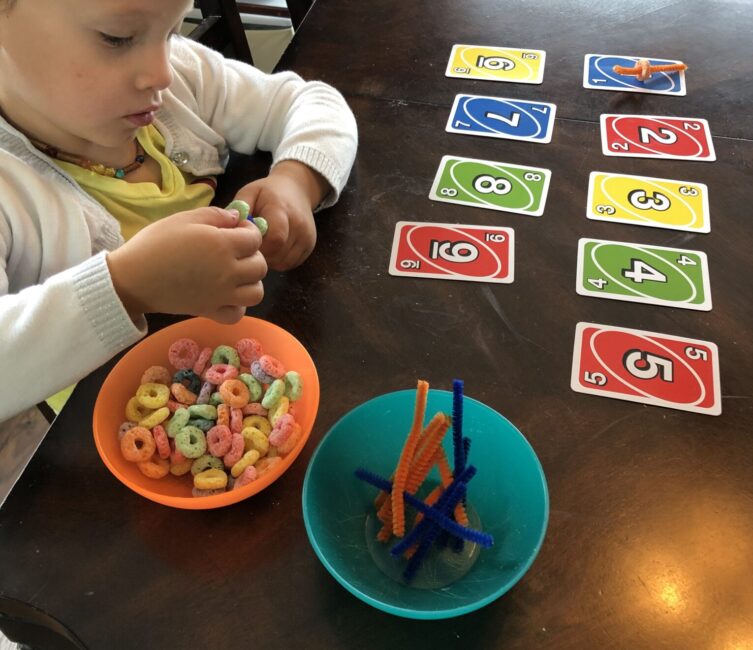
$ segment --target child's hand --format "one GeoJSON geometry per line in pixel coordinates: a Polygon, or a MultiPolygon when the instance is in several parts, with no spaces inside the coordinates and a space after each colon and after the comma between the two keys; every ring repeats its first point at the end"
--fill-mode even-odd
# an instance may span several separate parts
{"type": "Polygon", "coordinates": [[[261,236],[257,228],[247,221],[237,225],[237,214],[212,206],[176,214],[149,225],[118,249],[106,256],[115,289],[132,318],[144,313],[155,312],[178,314],[203,315],[224,323],[234,323],[243,316],[247,306],[257,305],[263,298],[262,280],[267,272],[267,263],[260,252],[261,236]]]}
{"type": "Polygon", "coordinates": [[[264,217],[268,221],[269,229],[260,248],[270,267],[276,270],[288,270],[301,264],[312,252],[316,242],[316,229],[313,216],[313,210],[331,188],[324,178],[307,166],[297,161],[286,160],[275,165],[268,177],[247,184],[234,197],[249,203],[251,215],[264,217]]]}

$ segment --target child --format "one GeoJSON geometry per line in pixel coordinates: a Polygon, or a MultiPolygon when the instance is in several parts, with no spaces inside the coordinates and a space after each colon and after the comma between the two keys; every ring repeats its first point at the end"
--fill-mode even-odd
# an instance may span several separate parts
{"type": "Polygon", "coordinates": [[[333,205],[345,183],[354,159],[357,142],[355,120],[339,92],[320,82],[305,82],[291,72],[268,75],[176,35],[184,15],[194,3],[177,0],[0,0],[0,332],[0,421],[81,378],[147,333],[144,312],[207,315],[221,322],[233,323],[263,298],[262,281],[268,266],[282,271],[301,264],[311,252],[317,239],[312,210],[333,205]],[[213,196],[213,176],[224,172],[229,148],[243,153],[270,150],[274,160],[268,176],[245,185],[235,197],[249,202],[253,214],[266,217],[270,228],[263,242],[259,232],[249,221],[236,226],[238,214],[209,206],[213,196]]]}

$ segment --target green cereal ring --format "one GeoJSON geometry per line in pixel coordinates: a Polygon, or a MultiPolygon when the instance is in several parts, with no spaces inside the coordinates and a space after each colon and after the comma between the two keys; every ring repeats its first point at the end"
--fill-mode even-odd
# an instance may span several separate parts
{"type": "Polygon", "coordinates": [[[212,427],[216,425],[216,420],[212,420],[201,418],[197,418],[193,419],[189,419],[188,426],[194,426],[200,429],[205,433],[209,431],[212,427]]]}
{"type": "Polygon", "coordinates": [[[218,391],[213,393],[210,397],[209,404],[216,407],[224,403],[224,401],[220,393],[218,391]]]}
{"type": "Polygon", "coordinates": [[[236,209],[239,213],[239,224],[247,219],[250,211],[250,207],[248,203],[242,200],[238,200],[236,199],[227,205],[225,209],[230,210],[236,209]]]}
{"type": "Polygon", "coordinates": [[[220,469],[224,471],[224,465],[223,460],[209,454],[203,454],[203,455],[195,459],[192,464],[190,470],[193,476],[208,469],[220,469]]]}
{"type": "Polygon", "coordinates": [[[258,402],[262,396],[263,389],[261,383],[254,377],[250,374],[244,373],[237,377],[248,387],[250,395],[249,402],[258,402]]]}
{"type": "Polygon", "coordinates": [[[295,401],[301,398],[303,388],[303,382],[299,374],[295,371],[287,371],[284,377],[285,383],[285,396],[291,401],[295,401]]]}
{"type": "Polygon", "coordinates": [[[214,349],[211,359],[211,364],[224,364],[231,365],[238,369],[240,368],[240,358],[238,352],[233,347],[225,345],[220,345],[214,349]]]}
{"type": "Polygon", "coordinates": [[[175,436],[175,443],[176,449],[182,453],[187,458],[197,458],[203,455],[206,450],[206,438],[204,432],[195,426],[187,425],[182,428],[175,436]]]}
{"type": "Polygon", "coordinates": [[[192,418],[200,418],[210,420],[217,420],[217,407],[209,404],[195,404],[188,407],[189,413],[192,418]]]}
{"type": "Polygon", "coordinates": [[[177,409],[165,428],[167,433],[170,438],[174,438],[179,431],[188,423],[190,416],[188,409],[182,407],[177,409]]]}
{"type": "Polygon", "coordinates": [[[260,231],[263,238],[268,230],[268,224],[267,220],[262,217],[257,216],[252,218],[252,221],[257,227],[260,231]]]}
{"type": "Polygon", "coordinates": [[[269,409],[273,408],[284,394],[285,390],[285,382],[280,379],[275,379],[269,386],[261,403],[264,408],[269,409]]]}

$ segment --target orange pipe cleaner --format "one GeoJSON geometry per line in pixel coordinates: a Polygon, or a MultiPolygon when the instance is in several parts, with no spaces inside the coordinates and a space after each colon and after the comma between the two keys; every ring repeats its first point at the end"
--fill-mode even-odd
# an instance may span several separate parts
{"type": "Polygon", "coordinates": [[[619,74],[636,76],[639,81],[645,81],[649,79],[652,74],[659,72],[670,72],[686,70],[688,66],[683,63],[651,66],[647,59],[639,59],[634,67],[627,67],[616,65],[613,67],[613,71],[619,74]]]}

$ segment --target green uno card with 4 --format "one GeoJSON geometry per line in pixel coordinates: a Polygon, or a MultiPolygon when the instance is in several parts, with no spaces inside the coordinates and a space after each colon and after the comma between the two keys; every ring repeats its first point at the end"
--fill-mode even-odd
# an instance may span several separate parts
{"type": "Polygon", "coordinates": [[[428,198],[433,200],[535,216],[539,216],[543,213],[551,175],[550,170],[490,161],[465,158],[447,155],[442,158],[428,198]]]}
{"type": "Polygon", "coordinates": [[[697,251],[639,244],[583,238],[579,240],[577,280],[576,288],[577,294],[616,300],[646,303],[694,310],[709,311],[712,307],[709,285],[709,276],[706,253],[697,251]]]}

